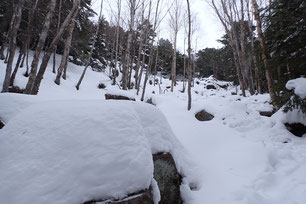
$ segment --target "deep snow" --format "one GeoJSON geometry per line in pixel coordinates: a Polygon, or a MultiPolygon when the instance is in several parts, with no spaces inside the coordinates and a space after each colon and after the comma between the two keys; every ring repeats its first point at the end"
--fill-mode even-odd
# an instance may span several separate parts
{"type": "MultiPolygon", "coordinates": [[[[199,84],[195,83],[192,93],[193,102],[191,111],[187,111],[187,93],[181,93],[183,82],[179,82],[173,93],[166,88],[171,82],[163,78],[161,86],[147,85],[146,99],[151,97],[159,110],[165,115],[174,133],[188,153],[182,152],[174,153],[178,158],[182,158],[182,164],[193,167],[182,172],[186,177],[182,187],[185,203],[198,204],[208,203],[210,204],[304,204],[306,200],[306,141],[305,136],[301,138],[296,137],[286,130],[283,122],[300,122],[306,125],[306,116],[297,111],[286,114],[279,111],[270,118],[261,116],[258,111],[267,111],[272,109],[268,94],[244,97],[238,95],[230,95],[237,90],[232,85],[226,90],[219,87],[215,90],[208,90],[204,88],[205,84],[220,84],[211,78],[199,80],[199,84]],[[193,114],[203,109],[215,116],[212,121],[202,122],[196,120],[193,114]],[[195,164],[190,163],[187,158],[181,156],[186,154],[195,164]],[[193,191],[189,190],[191,185],[193,191]]],[[[99,73],[88,70],[79,92],[74,87],[83,68],[69,63],[68,79],[58,86],[53,82],[55,76],[51,71],[51,65],[46,72],[38,96],[26,96],[14,94],[0,94],[0,116],[7,126],[0,130],[0,135],[11,125],[19,129],[24,127],[9,123],[18,117],[19,111],[31,105],[35,107],[51,101],[72,100],[78,103],[85,99],[104,100],[104,93],[123,92],[116,86],[110,86],[111,82],[106,73],[99,73]],[[97,88],[99,83],[104,83],[107,87],[103,90],[97,88]]],[[[27,80],[22,75],[22,68],[18,74],[16,84],[23,88],[27,80]]],[[[160,124],[153,119],[146,122],[141,118],[143,128],[148,122],[154,125],[144,130],[150,132],[155,129],[154,124],[160,124]]],[[[139,99],[136,91],[132,90],[124,93],[139,99]]],[[[151,115],[154,110],[142,108],[135,112],[147,112],[151,115]]],[[[0,76],[4,76],[4,69],[0,69],[0,76]]],[[[162,128],[154,133],[163,133],[162,128]]],[[[2,87],[2,78],[0,78],[0,86],[2,87]]],[[[0,66],[4,67],[2,60],[0,66]]],[[[6,190],[15,191],[11,188],[6,190]]]]}

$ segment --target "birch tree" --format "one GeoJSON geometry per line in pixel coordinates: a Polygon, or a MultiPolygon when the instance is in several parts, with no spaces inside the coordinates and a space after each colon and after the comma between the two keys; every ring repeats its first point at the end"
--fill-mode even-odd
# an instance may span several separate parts
{"type": "Polygon", "coordinates": [[[188,60],[187,67],[188,83],[188,87],[187,91],[188,95],[188,102],[187,109],[188,111],[191,110],[191,105],[192,101],[191,90],[192,72],[191,61],[191,31],[191,17],[190,4],[189,0],[187,0],[187,4],[188,18],[188,60]]]}
{"type": "Polygon", "coordinates": [[[181,26],[181,4],[179,0],[174,0],[174,2],[172,7],[170,10],[170,16],[169,25],[170,23],[171,36],[173,44],[173,56],[171,74],[171,82],[172,80],[171,87],[171,92],[173,92],[173,87],[176,86],[176,76],[177,50],[177,37],[179,30],[181,26]]]}
{"type": "Polygon", "coordinates": [[[43,47],[45,43],[50,26],[51,20],[52,20],[53,12],[55,8],[56,4],[56,0],[51,0],[49,4],[48,12],[46,15],[42,30],[39,36],[39,38],[35,51],[31,66],[31,70],[29,76],[29,77],[24,93],[26,94],[30,94],[32,90],[36,76],[39,62],[40,55],[43,49],[43,47]]]}
{"type": "Polygon", "coordinates": [[[77,12],[80,4],[80,0],[74,0],[72,8],[69,13],[66,17],[59,30],[56,34],[46,51],[42,59],[42,64],[41,62],[40,68],[34,82],[33,87],[30,93],[35,95],[38,93],[40,85],[47,67],[49,61],[51,56],[55,49],[58,42],[62,35],[64,31],[71,21],[72,18],[75,12],[77,12]]]}
{"type": "MultiPolygon", "coordinates": [[[[264,63],[265,69],[265,73],[267,81],[268,89],[272,103],[275,105],[276,96],[274,91],[273,90],[273,78],[271,68],[270,70],[268,59],[269,59],[269,55],[267,51],[267,48],[264,35],[262,29],[262,24],[259,11],[258,5],[256,0],[252,0],[252,5],[254,18],[256,22],[257,28],[257,32],[261,47],[262,56],[264,63]]],[[[280,108],[278,107],[277,107],[275,108],[280,108]]]]}
{"type": "Polygon", "coordinates": [[[103,4],[103,0],[101,2],[101,3],[99,16],[97,25],[96,30],[93,41],[89,54],[88,61],[84,69],[78,82],[76,86],[76,89],[79,90],[80,86],[88,68],[90,65],[92,58],[93,51],[97,38],[97,37],[99,33],[99,28],[102,21],[102,14],[103,4]]]}

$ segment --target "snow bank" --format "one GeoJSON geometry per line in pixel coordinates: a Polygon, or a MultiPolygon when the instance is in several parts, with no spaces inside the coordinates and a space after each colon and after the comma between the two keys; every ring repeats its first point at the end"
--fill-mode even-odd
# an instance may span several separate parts
{"type": "Polygon", "coordinates": [[[97,100],[98,101],[73,101],[51,102],[36,104],[27,108],[14,117],[10,119],[6,126],[0,131],[0,179],[1,183],[0,190],[0,203],[20,204],[39,203],[65,204],[80,203],[93,199],[122,198],[128,194],[148,188],[151,182],[153,173],[153,165],[151,152],[147,139],[144,135],[144,130],[140,123],[138,115],[131,106],[115,101],[110,102],[97,100]]]}
{"type": "Polygon", "coordinates": [[[294,93],[300,97],[300,98],[305,99],[306,97],[306,78],[296,78],[298,79],[290,80],[288,81],[286,85],[286,88],[289,90],[294,90],[294,93]]]}

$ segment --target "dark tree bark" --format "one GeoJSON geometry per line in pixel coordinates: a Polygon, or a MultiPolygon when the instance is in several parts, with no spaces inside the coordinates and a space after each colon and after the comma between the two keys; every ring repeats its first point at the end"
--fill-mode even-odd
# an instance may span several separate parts
{"type": "Polygon", "coordinates": [[[189,0],[187,0],[188,16],[188,49],[188,63],[187,67],[188,81],[188,91],[187,89],[188,95],[188,104],[187,109],[188,111],[191,110],[191,105],[192,101],[191,90],[192,72],[191,67],[191,18],[190,5],[189,0]]]}
{"type": "Polygon", "coordinates": [[[25,89],[24,93],[27,94],[31,94],[31,93],[34,83],[36,76],[38,66],[40,55],[43,49],[45,42],[50,26],[53,14],[54,9],[56,5],[56,0],[51,0],[49,6],[48,12],[45,18],[45,20],[39,39],[34,55],[33,60],[31,66],[31,70],[29,76],[28,82],[25,89]]]}
{"type": "Polygon", "coordinates": [[[101,2],[101,6],[100,11],[98,23],[96,30],[96,32],[93,40],[93,44],[90,51],[89,56],[88,62],[84,69],[78,82],[76,86],[76,89],[79,90],[80,86],[85,75],[88,67],[89,67],[92,59],[92,55],[93,51],[97,38],[97,37],[99,33],[99,29],[102,19],[103,0],[101,2]]]}
{"type": "Polygon", "coordinates": [[[46,51],[41,63],[39,71],[35,79],[33,87],[31,91],[31,94],[35,95],[38,94],[39,89],[40,85],[42,79],[46,69],[51,56],[55,49],[57,44],[65,29],[69,24],[75,12],[77,12],[79,7],[80,1],[81,0],[74,0],[72,9],[71,10],[65,19],[56,35],[55,36],[50,45],[46,51]]]}
{"type": "Polygon", "coordinates": [[[122,86],[123,90],[127,90],[128,74],[129,67],[130,63],[130,57],[132,38],[133,34],[134,30],[133,31],[134,26],[136,9],[136,0],[129,0],[130,14],[129,32],[128,35],[127,46],[125,54],[125,61],[123,65],[122,80],[122,86]]]}
{"type": "Polygon", "coordinates": [[[4,79],[2,92],[8,92],[9,88],[10,79],[11,75],[13,62],[15,54],[16,46],[16,42],[17,32],[19,28],[21,20],[22,14],[22,10],[25,0],[20,0],[15,4],[16,11],[14,19],[14,23],[12,29],[10,33],[10,38],[9,53],[10,53],[6,70],[5,79],[4,79]]]}
{"type": "Polygon", "coordinates": [[[77,13],[76,11],[72,19],[68,29],[68,36],[66,40],[65,45],[64,51],[60,65],[58,69],[57,74],[55,81],[56,84],[59,85],[60,85],[60,80],[63,70],[65,70],[67,67],[69,56],[71,45],[72,38],[73,34],[73,32],[75,25],[75,19],[77,15],[78,11],[77,13]]]}
{"type": "Polygon", "coordinates": [[[260,42],[262,54],[262,56],[264,63],[266,72],[266,76],[268,87],[269,92],[271,100],[275,107],[278,108],[275,103],[276,97],[276,96],[273,90],[274,83],[273,82],[272,72],[269,66],[268,59],[269,59],[269,55],[267,51],[267,47],[266,45],[264,36],[262,30],[262,26],[258,8],[258,4],[257,4],[256,0],[252,0],[253,14],[257,25],[257,29],[258,37],[260,42]]]}

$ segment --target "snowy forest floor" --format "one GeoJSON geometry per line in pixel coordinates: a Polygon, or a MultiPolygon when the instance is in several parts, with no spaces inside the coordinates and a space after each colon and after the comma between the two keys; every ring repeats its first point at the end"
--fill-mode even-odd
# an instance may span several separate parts
{"type": "MultiPolygon", "coordinates": [[[[298,138],[287,131],[284,125],[285,122],[299,122],[306,123],[304,115],[298,115],[294,112],[285,114],[280,110],[271,117],[260,116],[259,111],[268,111],[273,109],[269,102],[269,94],[244,97],[230,94],[235,91],[235,87],[231,86],[226,90],[216,85],[224,83],[210,79],[195,79],[196,83],[192,89],[192,110],[187,112],[187,93],[181,93],[182,87],[182,82],[178,83],[173,92],[166,88],[172,83],[167,79],[163,79],[160,87],[148,84],[146,92],[146,99],[151,98],[156,105],[165,115],[174,133],[192,157],[191,159],[198,165],[199,183],[198,189],[193,192],[190,198],[184,198],[192,204],[304,204],[306,200],[306,137],[298,138]],[[194,114],[203,109],[215,116],[213,120],[205,122],[198,121],[194,114]],[[204,88],[207,83],[211,83],[217,86],[217,90],[204,88]]],[[[135,90],[125,91],[119,90],[118,85],[112,86],[109,78],[106,73],[88,70],[79,91],[74,88],[82,72],[82,67],[69,63],[67,75],[67,80],[61,80],[60,87],[54,83],[55,76],[52,72],[51,62],[43,79],[38,96],[31,96],[12,94],[0,94],[0,117],[6,123],[15,115],[26,106],[44,101],[71,100],[83,100],[94,99],[105,100],[104,93],[120,94],[140,99],[135,90]],[[106,84],[106,89],[98,89],[98,83],[106,84]],[[28,103],[18,103],[19,97],[25,98],[28,103]]],[[[23,75],[25,68],[18,70],[15,84],[21,88],[25,87],[27,80],[23,75]]],[[[0,88],[2,86],[6,65],[0,60],[0,88]]],[[[61,57],[57,56],[57,68],[61,57]]]]}

